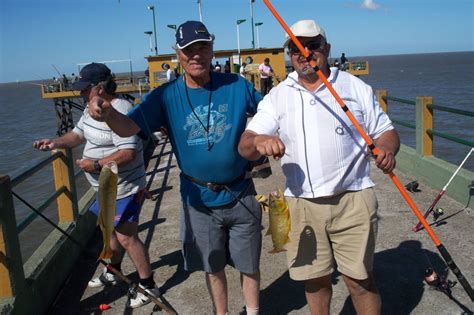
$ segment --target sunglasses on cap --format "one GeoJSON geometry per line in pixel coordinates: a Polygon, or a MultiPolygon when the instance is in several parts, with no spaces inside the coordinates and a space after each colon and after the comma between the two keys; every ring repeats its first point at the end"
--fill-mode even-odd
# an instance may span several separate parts
{"type": "MultiPolygon", "coordinates": [[[[320,40],[315,40],[304,43],[302,43],[303,47],[307,48],[308,50],[313,51],[317,50],[326,44],[324,39],[318,39],[320,40]]],[[[290,54],[300,54],[300,51],[296,45],[292,42],[288,44],[288,50],[290,54]]]]}

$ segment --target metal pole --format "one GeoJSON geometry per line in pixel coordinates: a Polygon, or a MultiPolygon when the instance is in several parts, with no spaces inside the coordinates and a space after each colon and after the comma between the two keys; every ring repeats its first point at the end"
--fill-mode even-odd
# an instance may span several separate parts
{"type": "Polygon", "coordinates": [[[251,20],[252,36],[252,48],[255,49],[254,31],[254,27],[253,12],[253,4],[254,0],[250,0],[250,6],[251,20]]]}
{"type": "Polygon", "coordinates": [[[158,55],[157,48],[157,36],[156,29],[155,12],[154,7],[152,7],[153,16],[154,30],[155,46],[155,55],[158,55]]]}
{"type": "Polygon", "coordinates": [[[202,16],[201,0],[197,0],[199,12],[200,21],[202,22],[203,21],[202,16]]]}
{"type": "Polygon", "coordinates": [[[239,25],[237,22],[237,44],[239,59],[239,64],[240,62],[240,42],[239,29],[239,25]]]}
{"type": "Polygon", "coordinates": [[[260,48],[259,33],[259,28],[260,27],[256,26],[257,41],[257,46],[258,50],[260,48]]]}

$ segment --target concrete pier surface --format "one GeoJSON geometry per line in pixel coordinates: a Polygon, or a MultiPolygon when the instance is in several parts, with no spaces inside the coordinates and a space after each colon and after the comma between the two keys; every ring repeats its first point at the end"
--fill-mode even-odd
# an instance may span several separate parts
{"type": "MultiPolygon", "coordinates": [[[[382,300],[382,314],[472,314],[474,305],[458,282],[452,289],[453,300],[444,294],[429,287],[424,283],[424,270],[431,265],[441,275],[446,267],[435,246],[424,230],[415,233],[410,230],[418,221],[388,176],[373,166],[372,177],[376,184],[375,188],[379,203],[379,225],[376,251],[374,261],[374,272],[382,300]]],[[[148,166],[149,189],[155,200],[146,199],[141,213],[139,229],[141,239],[149,250],[155,280],[163,293],[163,298],[180,314],[212,314],[212,308],[202,272],[188,273],[184,271],[179,236],[179,212],[180,206],[179,183],[179,171],[168,141],[162,140],[156,148],[148,166]]],[[[49,314],[101,314],[97,307],[101,304],[109,304],[112,308],[103,314],[167,314],[162,311],[156,311],[152,303],[134,310],[126,307],[128,286],[122,283],[112,287],[93,289],[87,287],[87,282],[102,271],[103,266],[95,262],[102,245],[99,231],[88,244],[89,250],[82,255],[50,310],[49,314]]],[[[285,253],[269,254],[272,244],[271,237],[263,237],[263,247],[261,259],[261,285],[260,306],[261,314],[310,314],[304,295],[304,284],[289,279],[285,253]]],[[[474,285],[474,219],[471,201],[471,209],[445,196],[437,203],[446,213],[438,219],[440,224],[433,226],[435,232],[471,285],[474,285]]],[[[341,275],[334,275],[333,297],[331,307],[331,314],[356,314],[341,275]]],[[[245,305],[240,288],[239,272],[228,266],[229,314],[241,314],[245,305]]],[[[255,179],[257,193],[266,194],[284,186],[284,180],[279,163],[272,160],[273,175],[266,179],[255,179]]],[[[423,214],[439,192],[420,182],[419,191],[410,194],[423,214]]],[[[138,277],[131,260],[126,255],[122,267],[125,275],[137,282],[138,277]]],[[[401,182],[405,184],[415,179],[395,171],[401,182]]],[[[264,213],[262,234],[267,230],[269,217],[264,213]]],[[[448,280],[458,281],[450,271],[448,280]]],[[[428,222],[434,222],[431,216],[428,222]]]]}

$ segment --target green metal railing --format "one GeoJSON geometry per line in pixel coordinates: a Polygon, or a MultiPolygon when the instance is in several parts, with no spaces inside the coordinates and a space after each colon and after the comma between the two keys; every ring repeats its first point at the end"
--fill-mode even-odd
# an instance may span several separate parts
{"type": "Polygon", "coordinates": [[[15,197],[29,207],[41,213],[55,201],[57,202],[58,220],[60,224],[74,221],[78,215],[78,203],[75,182],[75,178],[72,151],[69,149],[54,151],[52,155],[39,161],[33,165],[16,173],[11,179],[9,175],[0,175],[0,298],[11,298],[18,294],[25,285],[25,276],[23,268],[23,261],[20,248],[19,235],[39,214],[34,213],[30,214],[17,225],[13,197],[15,197]],[[35,207],[12,190],[51,163],[53,167],[55,189],[54,193],[44,199],[39,206],[35,207]]]}
{"type": "Polygon", "coordinates": [[[467,117],[474,117],[474,112],[472,111],[462,110],[433,104],[432,97],[417,97],[415,101],[408,100],[396,97],[388,96],[386,90],[379,90],[377,93],[379,103],[386,113],[388,111],[388,100],[403,104],[414,105],[416,113],[416,124],[402,120],[392,119],[394,123],[408,128],[416,130],[416,150],[422,155],[432,155],[433,149],[433,137],[435,136],[467,146],[474,147],[474,142],[451,134],[439,131],[433,129],[434,110],[442,112],[446,112],[467,117]]]}

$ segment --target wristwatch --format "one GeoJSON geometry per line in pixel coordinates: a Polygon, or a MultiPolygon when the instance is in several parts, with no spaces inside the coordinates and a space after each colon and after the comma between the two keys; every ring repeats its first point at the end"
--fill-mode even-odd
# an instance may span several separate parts
{"type": "Polygon", "coordinates": [[[94,169],[99,172],[101,171],[102,167],[99,162],[99,160],[95,160],[94,163],[94,169]]]}

